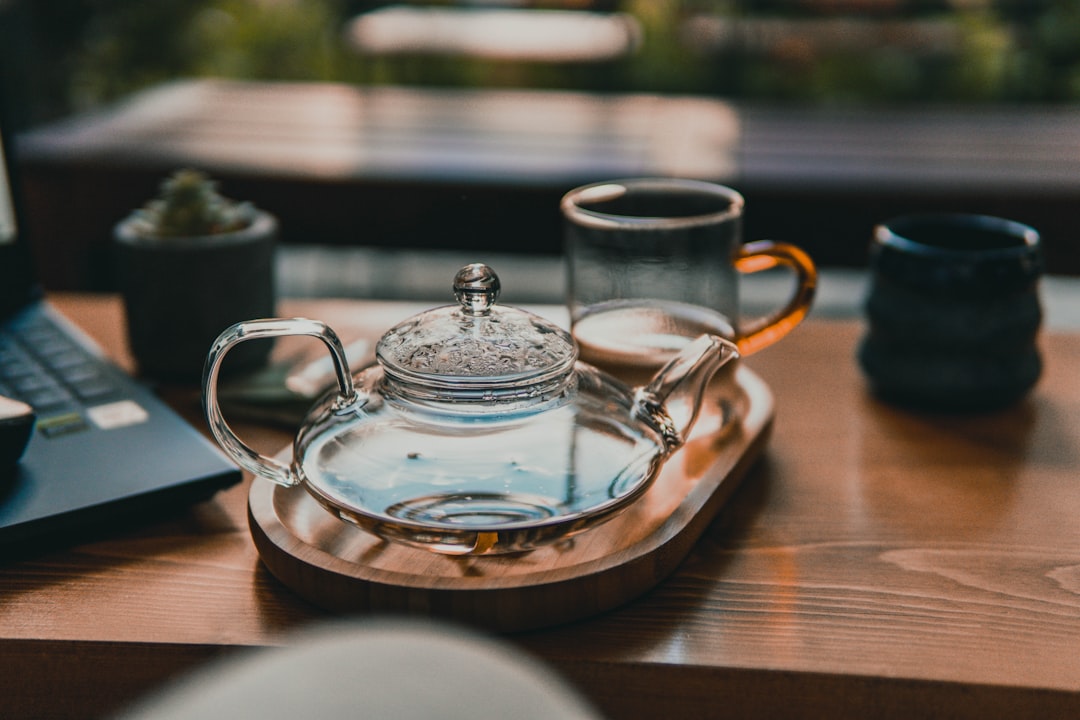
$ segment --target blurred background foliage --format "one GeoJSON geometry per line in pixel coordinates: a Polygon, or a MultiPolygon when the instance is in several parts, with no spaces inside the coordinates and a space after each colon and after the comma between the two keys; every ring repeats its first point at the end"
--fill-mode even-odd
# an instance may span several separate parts
{"type": "MultiPolygon", "coordinates": [[[[179,77],[210,76],[246,79],[333,81],[368,84],[550,88],[583,90],[689,93],[738,99],[832,105],[899,103],[1067,103],[1080,100],[1080,0],[660,0],[562,0],[516,3],[534,8],[620,11],[635,18],[642,32],[639,48],[617,59],[590,63],[548,63],[497,61],[422,53],[386,56],[365,55],[350,47],[343,34],[349,19],[389,3],[346,0],[35,0],[25,3],[20,19],[24,49],[36,60],[25,69],[25,83],[34,86],[36,119],[42,120],[96,107],[146,86],[179,77]]],[[[413,6],[456,5],[429,1],[413,6]]]]}

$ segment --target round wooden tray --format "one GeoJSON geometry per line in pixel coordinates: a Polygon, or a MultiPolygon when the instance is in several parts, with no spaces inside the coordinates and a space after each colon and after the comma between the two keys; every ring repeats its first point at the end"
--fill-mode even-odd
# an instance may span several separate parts
{"type": "Polygon", "coordinates": [[[314,605],[340,612],[370,611],[420,614],[452,619],[499,631],[516,631],[562,623],[603,612],[639,596],[667,576],[681,562],[765,447],[774,415],[774,399],[766,383],[743,365],[735,375],[748,400],[742,421],[721,428],[719,403],[706,401],[688,444],[670,457],[653,486],[627,510],[606,523],[559,544],[518,555],[459,557],[442,555],[380,539],[342,521],[322,508],[303,488],[286,488],[256,478],[249,493],[248,510],[252,535],[263,563],[282,583],[314,605]]]}

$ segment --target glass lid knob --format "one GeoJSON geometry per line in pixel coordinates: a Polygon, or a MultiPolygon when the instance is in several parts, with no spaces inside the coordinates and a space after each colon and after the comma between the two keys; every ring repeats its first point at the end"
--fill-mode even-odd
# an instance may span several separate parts
{"type": "Polygon", "coordinates": [[[466,314],[477,316],[487,315],[495,304],[498,298],[501,288],[499,278],[491,268],[481,263],[473,263],[462,268],[455,276],[453,286],[454,295],[466,314]]]}
{"type": "Polygon", "coordinates": [[[541,385],[568,376],[572,371],[577,355],[576,348],[568,332],[547,320],[524,310],[498,305],[500,282],[495,272],[485,264],[475,263],[461,268],[454,277],[453,290],[457,303],[428,310],[404,321],[390,329],[377,344],[376,357],[391,377],[399,381],[437,387],[444,391],[509,388],[541,385]]]}

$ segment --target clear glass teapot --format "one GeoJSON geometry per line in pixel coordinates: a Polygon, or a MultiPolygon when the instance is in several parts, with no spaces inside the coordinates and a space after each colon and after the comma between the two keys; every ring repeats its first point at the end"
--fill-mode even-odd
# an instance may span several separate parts
{"type": "Polygon", "coordinates": [[[696,418],[708,381],[723,364],[738,356],[733,343],[705,334],[689,345],[642,388],[633,388],[578,360],[576,347],[567,331],[529,312],[495,304],[500,288],[497,276],[484,264],[463,267],[453,282],[457,304],[426,311],[390,329],[376,345],[376,364],[351,377],[340,340],[326,324],[308,319],[265,319],[239,323],[224,331],[210,350],[204,375],[204,408],[212,433],[225,451],[243,468],[284,486],[302,485],[329,512],[382,538],[450,554],[473,555],[524,551],[569,537],[612,517],[648,489],[665,459],[682,445],[696,418]],[[304,334],[322,339],[332,355],[337,382],[310,410],[294,442],[291,463],[260,455],[236,436],[224,419],[217,398],[218,373],[228,349],[248,339],[304,334]]]}

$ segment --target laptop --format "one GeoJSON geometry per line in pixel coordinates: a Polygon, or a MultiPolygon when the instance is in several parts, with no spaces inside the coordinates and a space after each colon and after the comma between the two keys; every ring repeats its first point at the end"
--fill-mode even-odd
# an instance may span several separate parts
{"type": "Polygon", "coordinates": [[[94,539],[207,498],[241,479],[239,470],[220,450],[140,383],[105,358],[103,351],[47,303],[34,276],[30,242],[21,218],[17,179],[10,134],[0,118],[0,281],[0,394],[25,401],[35,408],[36,425],[20,463],[0,475],[0,558],[28,555],[44,549],[94,539]]]}

